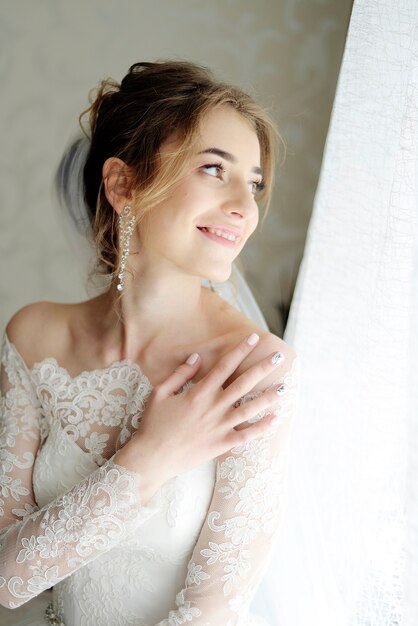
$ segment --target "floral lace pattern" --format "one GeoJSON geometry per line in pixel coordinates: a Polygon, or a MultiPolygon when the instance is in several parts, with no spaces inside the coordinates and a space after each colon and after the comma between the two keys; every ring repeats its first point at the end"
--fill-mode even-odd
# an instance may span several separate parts
{"type": "Polygon", "coordinates": [[[5,341],[3,345],[1,378],[0,481],[1,554],[5,572],[9,570],[10,558],[14,561],[13,575],[8,577],[0,576],[0,596],[4,605],[14,608],[53,585],[102,552],[111,549],[127,533],[138,526],[153,512],[140,505],[137,475],[117,465],[110,459],[83,481],[42,510],[38,510],[32,496],[30,486],[25,479],[32,470],[40,438],[41,405],[26,371],[11,345],[5,341]],[[19,523],[6,524],[8,520],[15,522],[18,517],[25,518],[19,523]],[[22,507],[17,509],[16,502],[22,507]]]}
{"type": "MultiPolygon", "coordinates": [[[[274,536],[280,524],[285,494],[286,460],[292,415],[295,409],[299,362],[296,356],[291,366],[280,379],[274,382],[271,387],[282,381],[288,385],[289,391],[280,401],[274,412],[279,418],[277,426],[264,436],[237,447],[218,459],[217,476],[212,502],[198,543],[189,562],[185,587],[176,597],[177,611],[161,624],[169,626],[190,622],[204,626],[204,615],[211,615],[208,624],[225,624],[229,626],[247,623],[250,605],[265,567],[274,536]],[[225,598],[224,604],[216,601],[221,595],[225,598]],[[201,617],[203,621],[194,618],[201,617]]],[[[263,392],[247,393],[239,403],[248,402],[263,392]]],[[[259,413],[259,420],[266,413],[259,413]]]]}
{"type": "MultiPolygon", "coordinates": [[[[177,626],[181,624],[239,626],[252,624],[249,606],[266,566],[271,547],[279,527],[284,504],[288,441],[296,403],[298,359],[290,352],[274,383],[286,382],[289,392],[279,398],[274,411],[280,418],[276,427],[260,438],[234,448],[216,460],[170,480],[162,487],[146,508],[141,506],[136,475],[113,463],[112,456],[129,439],[137,427],[152,386],[136,365],[121,361],[107,368],[72,377],[50,357],[28,370],[17,351],[5,335],[2,350],[0,428],[0,554],[3,566],[0,577],[0,602],[11,609],[54,585],[54,614],[68,626],[104,623],[114,626],[177,626]]],[[[245,395],[238,403],[248,402],[262,392],[258,391],[245,395]]]]}
{"type": "Polygon", "coordinates": [[[152,388],[151,384],[135,364],[130,364],[126,361],[120,361],[104,371],[82,372],[75,377],[70,377],[67,371],[58,365],[55,359],[47,358],[32,368],[32,377],[47,422],[49,426],[56,421],[60,423],[68,437],[84,450],[88,452],[96,463],[100,465],[126,443],[138,426],[138,422],[152,388]],[[65,402],[57,402],[57,389],[65,389],[65,402]]]}

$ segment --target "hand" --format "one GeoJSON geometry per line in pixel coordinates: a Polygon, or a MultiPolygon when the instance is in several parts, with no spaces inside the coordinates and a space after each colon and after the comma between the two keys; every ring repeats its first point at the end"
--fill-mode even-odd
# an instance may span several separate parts
{"type": "Polygon", "coordinates": [[[252,400],[237,407],[233,405],[277,366],[272,359],[274,353],[249,368],[224,390],[222,386],[257,344],[258,336],[252,335],[255,341],[252,345],[245,339],[220,359],[208,374],[197,383],[180,393],[175,393],[198,372],[201,362],[200,356],[193,365],[185,361],[162,383],[153,388],[138,429],[129,442],[114,457],[115,462],[141,475],[141,500],[147,499],[167,480],[204,462],[217,457],[233,447],[247,442],[264,434],[271,426],[273,415],[268,415],[254,423],[243,425],[247,420],[277,403],[278,397],[276,388],[270,389],[252,400]]]}

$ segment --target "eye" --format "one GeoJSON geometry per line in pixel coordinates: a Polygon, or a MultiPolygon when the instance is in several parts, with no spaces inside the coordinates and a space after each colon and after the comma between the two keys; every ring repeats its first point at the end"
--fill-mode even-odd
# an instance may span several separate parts
{"type": "Polygon", "coordinates": [[[202,167],[202,171],[203,170],[211,176],[216,177],[222,177],[226,170],[225,169],[224,165],[221,163],[218,163],[214,164],[207,164],[202,167]]]}
{"type": "Polygon", "coordinates": [[[250,191],[254,196],[258,195],[265,187],[265,184],[263,180],[259,181],[251,181],[248,183],[250,191]]]}

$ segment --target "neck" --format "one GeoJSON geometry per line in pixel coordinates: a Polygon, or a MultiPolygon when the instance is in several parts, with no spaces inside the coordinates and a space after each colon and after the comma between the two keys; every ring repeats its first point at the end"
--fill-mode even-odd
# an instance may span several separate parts
{"type": "Polygon", "coordinates": [[[201,277],[188,275],[178,271],[159,271],[155,266],[136,272],[133,277],[126,272],[123,293],[118,293],[115,281],[106,293],[99,297],[101,313],[101,322],[100,326],[103,343],[109,347],[109,352],[114,353],[116,359],[136,359],[139,354],[151,346],[164,350],[169,350],[178,345],[198,342],[204,338],[206,329],[206,318],[204,314],[207,290],[201,286],[201,277]]]}

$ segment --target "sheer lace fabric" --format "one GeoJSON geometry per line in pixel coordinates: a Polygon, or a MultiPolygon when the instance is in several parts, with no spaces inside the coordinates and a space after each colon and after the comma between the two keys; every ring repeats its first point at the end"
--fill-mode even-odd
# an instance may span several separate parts
{"type": "MultiPolygon", "coordinates": [[[[84,372],[73,378],[52,358],[45,359],[29,370],[5,334],[2,347],[0,453],[0,603],[13,609],[54,585],[54,608],[66,625],[171,626],[181,624],[240,626],[260,623],[250,614],[249,605],[268,563],[268,557],[280,525],[284,503],[288,440],[297,397],[298,360],[291,351],[279,367],[276,382],[286,382],[290,390],[278,400],[275,411],[280,417],[278,425],[267,434],[166,482],[145,507],[141,505],[137,475],[114,463],[112,456],[135,432],[152,386],[136,364],[121,360],[104,369],[84,372]]],[[[256,392],[245,395],[240,402],[251,400],[256,392]]]]}

